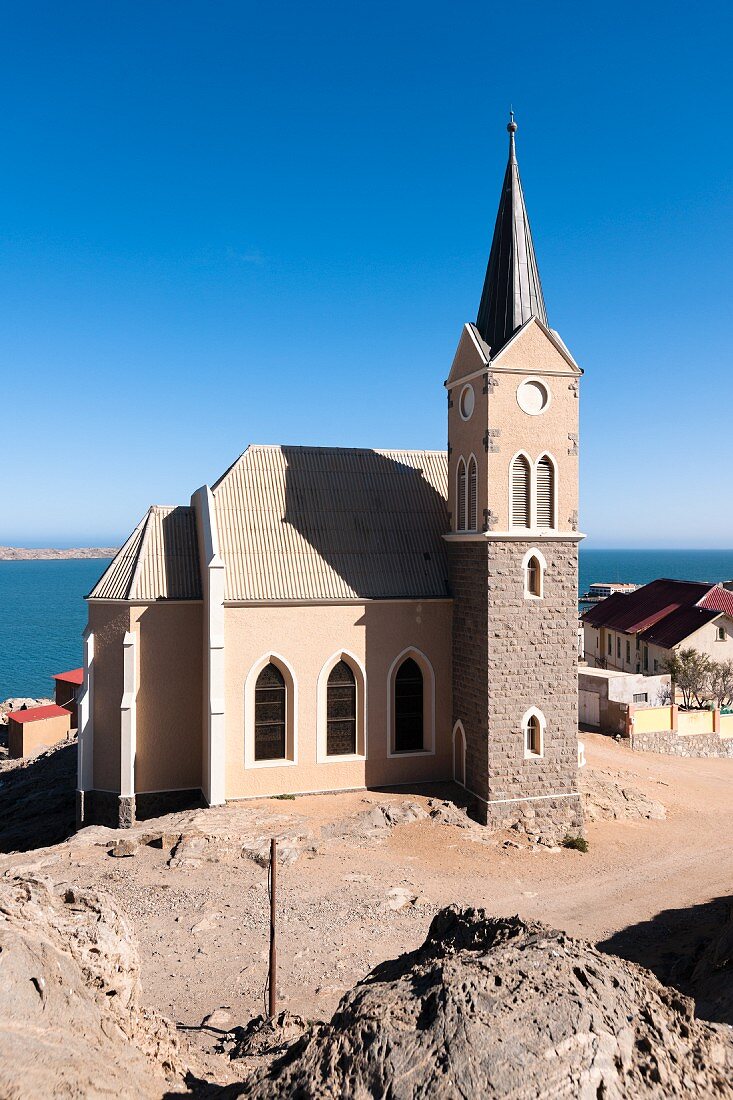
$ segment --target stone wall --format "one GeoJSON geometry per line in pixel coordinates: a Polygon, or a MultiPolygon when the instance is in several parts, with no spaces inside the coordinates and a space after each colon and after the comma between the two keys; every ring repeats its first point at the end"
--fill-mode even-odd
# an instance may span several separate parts
{"type": "Polygon", "coordinates": [[[453,725],[460,720],[464,728],[466,740],[466,785],[481,798],[488,799],[488,745],[487,726],[488,704],[488,604],[486,600],[488,549],[484,540],[448,543],[453,598],[452,673],[453,725]]]}
{"type": "Polygon", "coordinates": [[[658,732],[632,733],[630,740],[631,748],[638,751],[645,751],[694,758],[733,758],[733,738],[723,738],[716,734],[681,735],[673,731],[656,731],[658,732]]]}
{"type": "Polygon", "coordinates": [[[573,542],[543,542],[541,551],[547,563],[543,599],[525,599],[522,560],[535,543],[485,540],[451,543],[451,582],[454,601],[453,683],[454,721],[462,720],[467,742],[467,786],[477,797],[478,817],[493,827],[518,827],[548,835],[579,828],[582,822],[577,786],[577,659],[575,634],[577,615],[577,544],[573,542]],[[525,758],[521,719],[529,708],[537,706],[546,719],[543,757],[525,758]]]}

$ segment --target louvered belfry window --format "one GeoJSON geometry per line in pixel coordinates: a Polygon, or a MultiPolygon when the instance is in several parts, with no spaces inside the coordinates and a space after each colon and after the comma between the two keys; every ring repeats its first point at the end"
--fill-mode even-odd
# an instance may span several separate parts
{"type": "Polygon", "coordinates": [[[468,471],[468,514],[467,529],[473,531],[477,531],[477,467],[476,460],[472,457],[469,462],[468,471]]]}
{"type": "Polygon", "coordinates": [[[395,680],[395,752],[421,751],[423,747],[423,677],[419,665],[411,658],[407,658],[398,669],[395,680]]]}
{"type": "Polygon", "coordinates": [[[457,470],[457,498],[456,507],[457,511],[456,522],[456,531],[462,531],[466,529],[466,498],[467,494],[466,477],[466,466],[462,456],[459,460],[457,470]]]}
{"type": "Polygon", "coordinates": [[[340,660],[330,672],[327,683],[327,752],[329,756],[353,754],[356,752],[356,682],[354,672],[344,660],[340,660]]]}
{"type": "Polygon", "coordinates": [[[523,455],[519,455],[513,460],[511,473],[512,487],[512,526],[517,527],[530,527],[530,472],[528,460],[523,455]]]}
{"type": "Polygon", "coordinates": [[[537,526],[551,528],[555,527],[554,516],[554,468],[549,458],[544,457],[539,460],[537,467],[537,526]]]}
{"type": "Polygon", "coordinates": [[[286,687],[283,675],[274,664],[270,663],[259,673],[255,689],[255,760],[284,759],[286,744],[286,687]]]}

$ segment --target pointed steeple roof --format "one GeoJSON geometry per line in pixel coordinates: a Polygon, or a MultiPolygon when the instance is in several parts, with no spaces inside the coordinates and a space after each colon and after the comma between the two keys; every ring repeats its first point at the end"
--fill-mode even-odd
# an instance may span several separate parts
{"type": "Polygon", "coordinates": [[[507,129],[510,135],[508,160],[483,290],[475,326],[495,356],[518,328],[534,315],[547,327],[548,322],[527,212],[520,179],[515,147],[515,133],[518,128],[512,111],[507,129]]]}

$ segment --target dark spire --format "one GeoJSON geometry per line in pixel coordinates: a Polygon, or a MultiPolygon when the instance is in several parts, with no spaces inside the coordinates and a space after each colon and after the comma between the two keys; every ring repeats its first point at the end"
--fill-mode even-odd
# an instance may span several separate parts
{"type": "Polygon", "coordinates": [[[483,290],[479,307],[476,326],[494,356],[521,325],[534,315],[547,326],[547,318],[541,285],[519,173],[515,147],[515,133],[518,128],[512,110],[507,128],[509,135],[509,155],[483,290]]]}

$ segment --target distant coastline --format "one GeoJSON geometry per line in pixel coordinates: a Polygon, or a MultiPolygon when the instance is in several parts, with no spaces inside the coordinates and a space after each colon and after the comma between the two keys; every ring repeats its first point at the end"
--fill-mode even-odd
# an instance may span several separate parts
{"type": "Polygon", "coordinates": [[[57,560],[80,559],[113,558],[116,554],[118,548],[110,548],[88,547],[63,549],[53,548],[29,548],[0,546],[0,561],[29,560],[57,560]]]}

